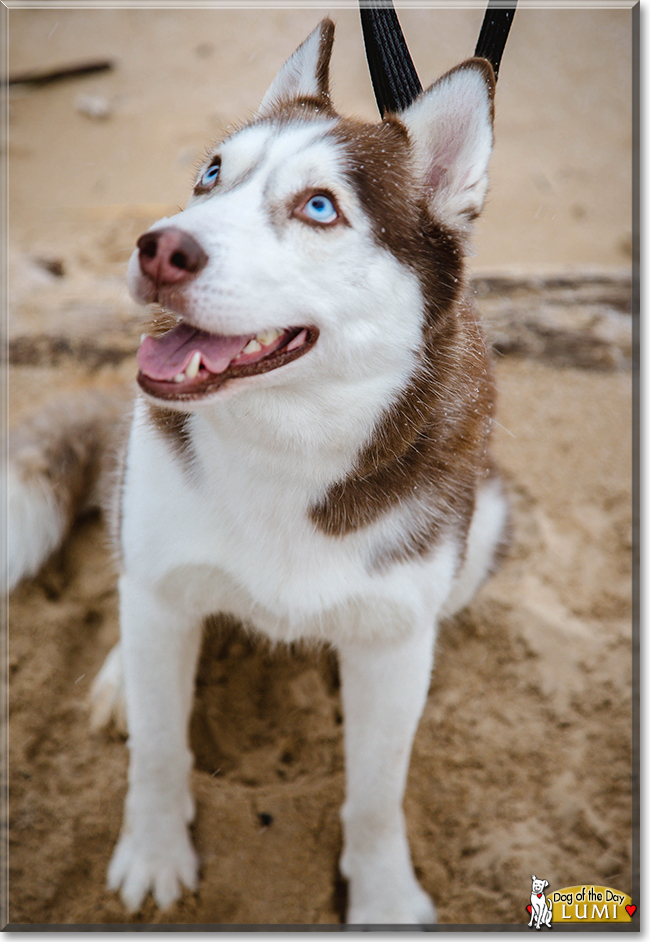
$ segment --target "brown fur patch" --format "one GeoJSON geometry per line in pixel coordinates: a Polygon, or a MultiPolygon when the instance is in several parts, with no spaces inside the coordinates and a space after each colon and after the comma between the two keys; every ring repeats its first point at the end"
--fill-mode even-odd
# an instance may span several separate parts
{"type": "Polygon", "coordinates": [[[283,102],[279,102],[271,114],[262,116],[251,124],[271,124],[280,130],[284,125],[304,121],[312,121],[316,118],[332,118],[337,116],[327,95],[322,97],[302,97],[283,102]]]}
{"type": "Polygon", "coordinates": [[[398,260],[413,272],[422,284],[430,326],[437,322],[463,291],[463,248],[460,236],[431,219],[427,212],[421,187],[412,174],[410,146],[406,129],[397,119],[389,117],[378,125],[369,125],[349,119],[341,119],[331,134],[344,151],[348,178],[373,226],[373,233],[378,244],[387,247],[398,260]]]}
{"type": "Polygon", "coordinates": [[[177,316],[162,309],[158,309],[152,314],[147,326],[147,333],[156,338],[161,336],[178,325],[179,320],[177,316]]]}
{"type": "Polygon", "coordinates": [[[163,435],[166,440],[170,444],[175,455],[179,458],[187,470],[192,466],[194,459],[193,449],[190,431],[187,426],[191,415],[147,402],[147,409],[150,420],[157,431],[163,435]]]}
{"type": "Polygon", "coordinates": [[[316,68],[316,73],[317,85],[320,96],[329,98],[329,69],[334,40],[335,28],[333,21],[329,17],[325,17],[320,24],[320,45],[319,56],[316,68]]]}
{"type": "Polygon", "coordinates": [[[332,134],[345,152],[348,177],[372,223],[375,240],[389,251],[419,279],[425,306],[419,363],[406,389],[384,412],[366,445],[361,449],[353,473],[333,486],[311,510],[312,522],[331,536],[341,536],[368,525],[407,499],[422,509],[417,527],[412,525],[390,546],[377,547],[373,564],[381,567],[392,561],[427,554],[441,534],[451,532],[457,537],[462,551],[472,516],[477,483],[489,473],[488,441],[496,398],[485,340],[473,306],[467,301],[463,253],[465,235],[446,228],[428,215],[423,188],[413,176],[409,135],[397,117],[388,117],[376,126],[341,118],[332,134]]]}
{"type": "Polygon", "coordinates": [[[81,394],[72,394],[57,398],[45,408],[24,421],[8,437],[8,456],[23,481],[39,483],[45,490],[50,492],[69,527],[80,512],[90,507],[109,505],[115,474],[115,463],[128,414],[130,392],[116,385],[106,389],[87,389],[81,394]]]}
{"type": "Polygon", "coordinates": [[[370,440],[360,452],[354,472],[345,479],[331,487],[311,512],[312,522],[331,536],[342,536],[371,523],[406,499],[421,503],[421,520],[392,545],[377,549],[375,565],[428,553],[442,533],[453,533],[463,545],[473,513],[476,485],[490,473],[488,443],[495,398],[493,382],[482,333],[469,305],[463,303],[446,331],[430,331],[420,365],[411,383],[382,416],[370,440]]]}

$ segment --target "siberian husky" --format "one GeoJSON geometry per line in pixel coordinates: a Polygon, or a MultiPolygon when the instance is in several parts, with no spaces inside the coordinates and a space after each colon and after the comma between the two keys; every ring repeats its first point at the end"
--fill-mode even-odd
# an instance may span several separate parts
{"type": "MultiPolygon", "coordinates": [[[[95,718],[108,719],[124,689],[130,753],[129,783],[123,826],[107,878],[129,910],[137,910],[149,893],[163,909],[197,886],[199,866],[189,830],[194,814],[188,728],[203,620],[213,612],[229,613],[273,641],[311,639],[334,646],[339,658],[345,726],[346,796],[342,811],[343,847],[340,868],[348,883],[349,924],[429,924],[435,921],[434,903],[416,880],[407,841],[402,803],[411,748],[429,686],[437,621],[464,606],[492,570],[504,537],[507,507],[489,452],[495,398],[486,342],[467,291],[464,256],[473,221],[483,207],[492,142],[494,74],[486,59],[469,59],[442,77],[403,112],[373,124],[339,116],[331,106],[328,79],[334,25],[325,19],[281,68],[252,120],[213,148],[200,168],[187,209],[154,225],[139,240],[127,270],[130,292],[139,303],[159,305],[168,321],[163,331],[158,313],[137,354],[139,391],[117,490],[116,537],[120,563],[121,643],[110,655],[93,688],[95,718]]],[[[23,530],[14,540],[18,575],[35,567],[65,530],[72,491],[22,473],[18,454],[11,469],[11,512],[23,530]],[[27,531],[39,513],[38,535],[27,531]]]]}

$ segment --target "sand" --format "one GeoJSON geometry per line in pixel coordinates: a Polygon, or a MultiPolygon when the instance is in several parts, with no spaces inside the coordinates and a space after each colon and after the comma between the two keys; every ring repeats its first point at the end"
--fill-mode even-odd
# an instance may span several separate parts
{"type": "MultiPolygon", "coordinates": [[[[513,496],[514,540],[509,558],[461,617],[441,626],[430,694],[417,736],[405,803],[416,871],[437,904],[441,923],[472,926],[524,924],[532,872],[556,888],[591,882],[638,894],[633,858],[632,721],[632,377],[626,357],[600,363],[521,352],[497,358],[500,409],[495,451],[513,496]]],[[[338,811],[343,795],[342,726],[336,662],[331,652],[267,648],[231,625],[209,624],[199,675],[192,731],[198,811],[193,833],[202,861],[201,888],[162,914],[150,902],[133,918],[105,888],[105,871],[119,830],[128,767],[125,740],[117,731],[89,732],[88,687],[118,635],[116,575],[102,518],[93,512],[80,520],[63,550],[11,596],[9,606],[9,923],[32,925],[336,925],[343,919],[345,887],[336,870],[341,841],[338,811]]],[[[195,162],[220,130],[252,113],[280,63],[328,10],[297,8],[240,9],[26,9],[9,11],[10,72],[107,57],[116,63],[112,72],[9,93],[10,421],[60,391],[133,379],[132,339],[138,315],[123,286],[124,268],[135,239],[153,220],[185,203],[195,162]],[[105,116],[89,117],[88,96],[98,96],[105,116]]],[[[631,271],[631,10],[519,10],[504,59],[497,91],[496,147],[489,204],[477,230],[472,272],[516,277],[546,274],[579,281],[596,272],[625,277],[631,271]]],[[[425,84],[472,52],[483,9],[399,8],[412,55],[425,84]]],[[[355,8],[334,8],[338,37],[333,66],[335,100],[342,110],[371,118],[375,113],[355,8]]],[[[629,335],[629,315],[618,306],[610,316],[629,335]]],[[[570,296],[555,312],[560,321],[573,307],[570,296]]]]}

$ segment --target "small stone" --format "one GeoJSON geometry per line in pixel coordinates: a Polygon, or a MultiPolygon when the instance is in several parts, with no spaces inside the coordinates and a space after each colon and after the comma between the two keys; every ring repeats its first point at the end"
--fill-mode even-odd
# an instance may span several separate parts
{"type": "Polygon", "coordinates": [[[86,94],[78,96],[75,103],[75,107],[78,112],[94,120],[104,120],[110,117],[112,113],[112,105],[106,97],[96,94],[86,94]]]}

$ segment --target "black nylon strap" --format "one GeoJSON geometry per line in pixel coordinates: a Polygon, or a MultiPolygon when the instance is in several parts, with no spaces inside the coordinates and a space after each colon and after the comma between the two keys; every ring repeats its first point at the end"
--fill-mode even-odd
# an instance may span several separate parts
{"type": "Polygon", "coordinates": [[[406,44],[397,15],[390,0],[380,3],[370,3],[360,0],[360,14],[368,64],[374,91],[380,113],[399,112],[407,108],[423,89],[406,44]]]}
{"type": "MultiPolygon", "coordinates": [[[[423,90],[410,54],[396,13],[391,0],[360,0],[360,12],[364,41],[370,74],[377,103],[382,116],[387,112],[400,112],[407,108],[423,90]]],[[[501,59],[515,11],[517,0],[489,0],[476,48],[475,56],[487,58],[493,66],[496,80],[501,59]]]]}
{"type": "Polygon", "coordinates": [[[488,59],[493,67],[495,78],[498,78],[499,66],[515,12],[517,0],[489,0],[488,6],[479,35],[475,52],[475,56],[488,59]]]}

